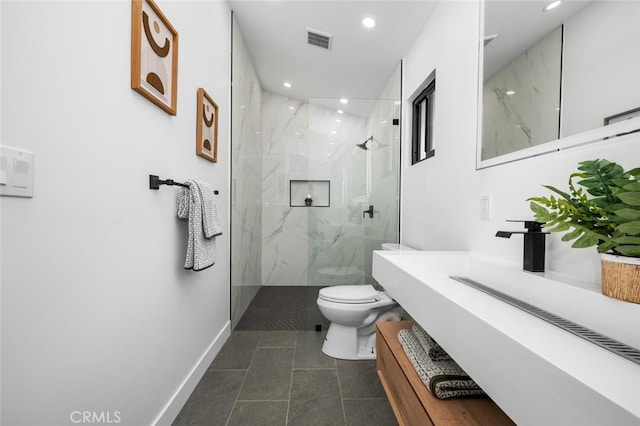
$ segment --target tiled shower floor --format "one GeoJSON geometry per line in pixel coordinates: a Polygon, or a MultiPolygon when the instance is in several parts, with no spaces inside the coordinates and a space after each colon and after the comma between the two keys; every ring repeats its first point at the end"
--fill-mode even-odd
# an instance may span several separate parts
{"type": "MultiPolygon", "coordinates": [[[[309,330],[235,330],[207,371],[176,419],[173,425],[307,425],[362,425],[377,426],[398,425],[376,375],[375,360],[359,361],[336,360],[323,354],[321,348],[326,330],[324,326],[321,332],[309,330]]],[[[246,327],[252,326],[247,320],[246,327]]],[[[282,306],[277,314],[282,314],[282,306]]]]}
{"type": "Polygon", "coordinates": [[[316,286],[264,286],[258,292],[235,328],[235,330],[315,330],[317,325],[321,325],[323,330],[328,329],[329,321],[324,318],[316,303],[318,292],[322,287],[316,286]]]}

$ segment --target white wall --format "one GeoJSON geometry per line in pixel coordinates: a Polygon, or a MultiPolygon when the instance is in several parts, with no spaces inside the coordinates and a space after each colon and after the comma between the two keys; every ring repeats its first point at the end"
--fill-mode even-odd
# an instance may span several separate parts
{"type": "MultiPolygon", "coordinates": [[[[542,184],[550,184],[565,188],[569,174],[575,170],[578,162],[589,159],[604,158],[618,162],[626,168],[637,167],[640,156],[640,135],[630,135],[622,139],[605,141],[552,154],[532,158],[479,171],[475,171],[476,136],[477,122],[479,5],[475,2],[442,2],[404,61],[404,90],[405,112],[410,108],[410,97],[432,70],[437,68],[436,99],[434,133],[435,157],[410,167],[410,116],[403,119],[404,144],[402,216],[401,242],[419,249],[438,250],[474,250],[518,262],[522,261],[522,239],[518,236],[507,239],[493,237],[497,230],[519,229],[521,225],[505,223],[505,219],[533,219],[526,198],[547,193],[542,184]],[[480,198],[481,194],[492,194],[492,220],[480,220],[480,198]]],[[[600,265],[595,248],[578,250],[560,241],[561,235],[555,234],[547,238],[547,268],[593,281],[599,281],[600,265]]]]}
{"type": "Polygon", "coordinates": [[[403,159],[401,221],[401,242],[417,249],[461,250],[470,248],[472,194],[474,190],[475,145],[477,113],[478,13],[479,7],[476,2],[441,2],[404,61],[404,111],[411,111],[411,97],[433,70],[436,69],[436,89],[433,137],[435,156],[411,167],[411,118],[408,112],[403,118],[403,159]]]}
{"type": "Polygon", "coordinates": [[[2,423],[8,425],[67,425],[74,410],[117,414],[123,425],[169,424],[229,334],[229,269],[228,184],[230,31],[228,6],[222,2],[176,2],[164,0],[157,2],[180,34],[179,63],[178,115],[173,118],[130,89],[130,44],[131,2],[2,2],[2,144],[26,149],[35,153],[35,196],[31,198],[1,198],[2,368],[2,423]],[[175,218],[176,187],[148,190],[148,174],[180,180],[195,178],[210,182],[220,191],[218,205],[224,233],[217,241],[217,265],[202,272],[185,271],[186,223],[175,218]],[[196,88],[204,87],[220,107],[218,164],[211,163],[195,155],[196,88]]]}

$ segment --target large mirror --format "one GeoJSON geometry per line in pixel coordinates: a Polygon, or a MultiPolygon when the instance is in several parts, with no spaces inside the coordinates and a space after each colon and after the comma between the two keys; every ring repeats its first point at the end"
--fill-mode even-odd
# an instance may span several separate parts
{"type": "Polygon", "coordinates": [[[547,11],[542,10],[551,1],[529,0],[485,0],[481,28],[484,45],[481,52],[481,81],[478,159],[478,167],[482,168],[590,142],[606,140],[640,130],[640,1],[565,1],[557,8],[547,11]]]}

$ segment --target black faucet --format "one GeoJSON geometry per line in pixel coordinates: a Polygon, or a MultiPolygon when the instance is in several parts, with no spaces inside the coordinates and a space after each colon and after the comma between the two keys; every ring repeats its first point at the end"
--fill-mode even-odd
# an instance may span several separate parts
{"type": "Polygon", "coordinates": [[[542,223],[534,221],[522,220],[506,220],[509,222],[523,222],[527,231],[498,231],[495,237],[510,238],[512,234],[524,234],[524,244],[523,269],[532,272],[544,272],[545,268],[545,237],[548,232],[542,232],[542,223]]]}

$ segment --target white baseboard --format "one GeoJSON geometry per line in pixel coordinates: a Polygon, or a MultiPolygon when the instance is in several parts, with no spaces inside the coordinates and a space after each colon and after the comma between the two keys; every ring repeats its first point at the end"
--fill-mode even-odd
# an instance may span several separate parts
{"type": "Polygon", "coordinates": [[[179,387],[157,417],[153,423],[154,425],[163,426],[170,426],[177,416],[189,397],[228,338],[231,334],[231,325],[228,321],[223,328],[215,338],[179,387]]]}

